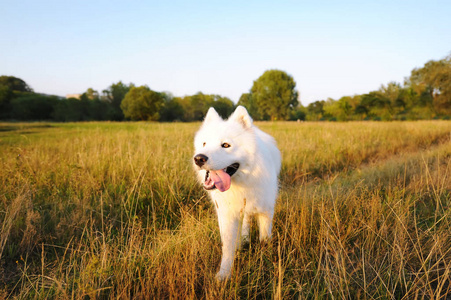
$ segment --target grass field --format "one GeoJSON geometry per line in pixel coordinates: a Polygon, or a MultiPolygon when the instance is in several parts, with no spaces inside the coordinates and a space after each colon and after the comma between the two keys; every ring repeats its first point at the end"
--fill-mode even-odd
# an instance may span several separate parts
{"type": "Polygon", "coordinates": [[[274,136],[282,152],[283,162],[272,239],[268,244],[259,244],[255,227],[252,233],[250,244],[237,254],[231,279],[223,284],[214,280],[221,254],[219,233],[214,210],[202,189],[196,182],[191,163],[193,152],[192,140],[199,124],[122,123],[0,123],[0,298],[39,299],[55,298],[150,299],[228,299],[233,298],[258,299],[446,299],[451,293],[451,121],[424,121],[420,122],[286,123],[256,123],[260,128],[274,136]]]}

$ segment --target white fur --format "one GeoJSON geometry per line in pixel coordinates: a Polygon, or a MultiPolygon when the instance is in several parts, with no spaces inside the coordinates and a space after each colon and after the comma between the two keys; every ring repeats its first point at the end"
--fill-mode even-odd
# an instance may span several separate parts
{"type": "Polygon", "coordinates": [[[200,183],[204,181],[206,170],[215,170],[222,169],[237,162],[241,165],[238,170],[231,178],[231,186],[227,191],[221,192],[217,189],[208,191],[217,213],[222,244],[222,258],[220,268],[217,277],[223,279],[230,276],[235,252],[240,243],[240,237],[247,240],[249,232],[249,221],[251,216],[255,216],[258,224],[260,241],[270,238],[275,204],[278,188],[278,176],[281,165],[281,157],[275,141],[272,137],[254,126],[251,118],[244,107],[238,106],[233,114],[226,121],[221,118],[214,109],[210,108],[201,127],[195,137],[195,155],[202,154],[208,157],[207,162],[201,167],[194,164],[200,183]],[[231,146],[227,148],[221,147],[222,143],[227,143],[231,146]]]}

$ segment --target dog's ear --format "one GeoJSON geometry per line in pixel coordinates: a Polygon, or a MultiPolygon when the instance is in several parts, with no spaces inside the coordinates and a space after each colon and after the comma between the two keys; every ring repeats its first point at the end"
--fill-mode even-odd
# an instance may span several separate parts
{"type": "Polygon", "coordinates": [[[251,128],[252,126],[253,121],[249,114],[248,113],[245,107],[241,106],[238,106],[235,110],[233,114],[230,116],[229,120],[232,120],[239,123],[240,124],[246,129],[251,128]]]}
{"type": "Polygon", "coordinates": [[[213,107],[210,107],[205,117],[204,122],[204,123],[208,123],[214,121],[222,120],[222,118],[221,118],[213,107]]]}

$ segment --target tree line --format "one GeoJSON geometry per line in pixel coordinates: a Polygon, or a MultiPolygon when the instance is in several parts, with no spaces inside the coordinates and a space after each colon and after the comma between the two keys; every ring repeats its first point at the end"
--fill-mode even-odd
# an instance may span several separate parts
{"type": "MultiPolygon", "coordinates": [[[[237,104],[245,106],[254,120],[306,120],[317,121],[322,120],[337,121],[360,120],[410,120],[440,118],[451,119],[451,55],[440,60],[427,62],[423,67],[414,69],[403,84],[392,82],[366,94],[343,97],[337,100],[332,99],[318,100],[304,107],[299,101],[299,94],[293,77],[282,70],[268,70],[255,80],[249,92],[242,94],[237,104]]],[[[190,96],[176,97],[167,92],[157,92],[146,86],[136,86],[132,83],[126,85],[121,81],[114,83],[100,93],[90,87],[78,98],[65,98],[35,93],[31,87],[22,79],[11,76],[0,76],[0,119],[26,121],[30,120],[75,121],[109,120],[113,121],[132,120],[142,120],[168,122],[179,121],[184,122],[201,121],[209,107],[214,107],[222,117],[226,117],[232,113],[235,107],[234,102],[227,97],[199,93],[190,96]]]]}
{"type": "Polygon", "coordinates": [[[330,99],[310,103],[304,110],[307,120],[336,120],[340,121],[355,120],[410,120],[442,118],[445,119],[451,119],[451,54],[446,57],[437,61],[432,60],[426,63],[423,67],[413,69],[410,76],[406,78],[403,85],[396,82],[392,82],[381,86],[378,90],[370,92],[366,94],[343,97],[337,100],[330,99]]]}
{"type": "Polygon", "coordinates": [[[230,99],[217,95],[208,95],[200,92],[192,96],[174,97],[169,93],[152,91],[148,86],[136,86],[132,83],[126,85],[122,82],[114,83],[100,93],[90,87],[77,98],[65,98],[35,93],[22,79],[10,76],[0,76],[0,119],[24,121],[35,120],[43,120],[64,122],[104,120],[118,121],[127,120],[137,120],[160,121],[164,122],[181,121],[185,122],[202,120],[209,107],[214,107],[224,118],[233,112],[235,105],[230,99]]]}

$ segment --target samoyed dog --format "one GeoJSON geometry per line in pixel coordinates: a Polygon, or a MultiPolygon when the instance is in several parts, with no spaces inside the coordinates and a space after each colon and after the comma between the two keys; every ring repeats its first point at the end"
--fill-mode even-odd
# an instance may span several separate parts
{"type": "Polygon", "coordinates": [[[263,241],[271,236],[273,214],[278,191],[278,177],[281,165],[281,156],[274,139],[253,125],[253,120],[244,107],[238,106],[234,112],[227,120],[223,120],[214,109],[210,108],[200,129],[196,134],[194,139],[195,151],[193,162],[200,182],[208,193],[212,201],[217,213],[222,244],[222,258],[217,278],[224,279],[230,277],[235,252],[242,240],[248,239],[250,218],[255,216],[259,230],[259,240],[263,241]]]}

